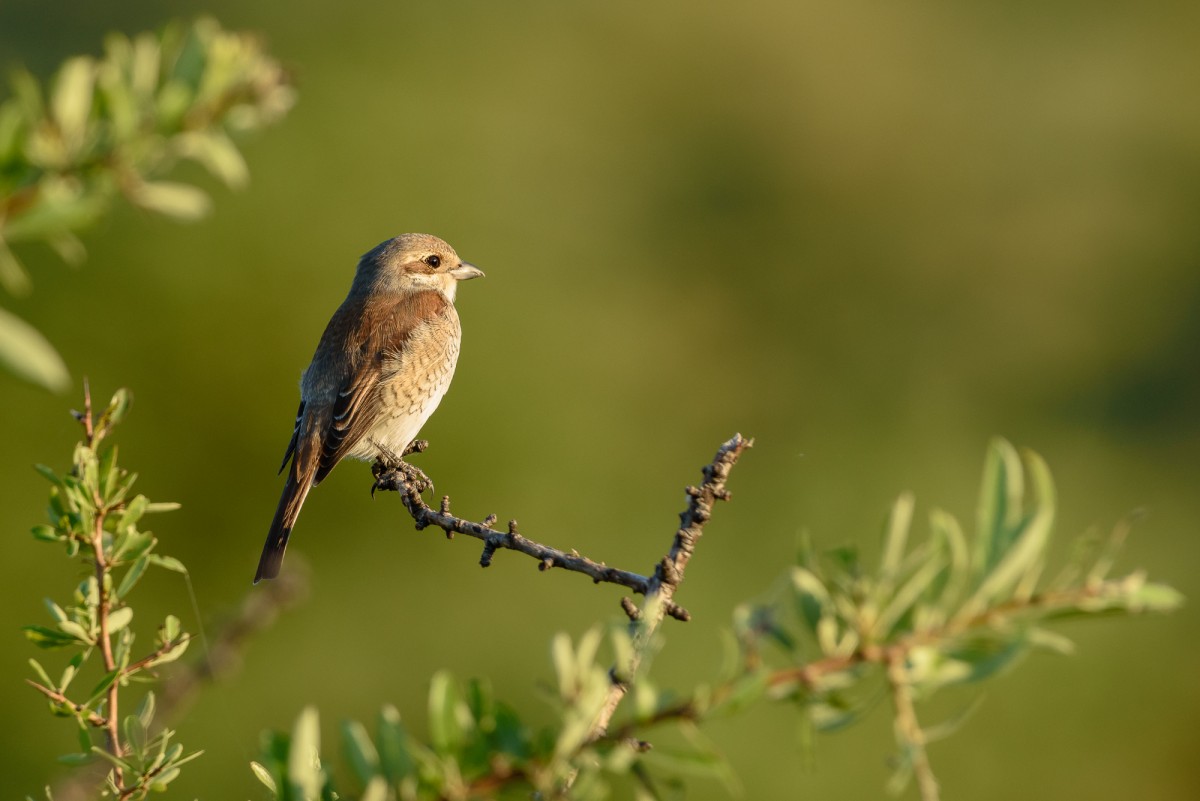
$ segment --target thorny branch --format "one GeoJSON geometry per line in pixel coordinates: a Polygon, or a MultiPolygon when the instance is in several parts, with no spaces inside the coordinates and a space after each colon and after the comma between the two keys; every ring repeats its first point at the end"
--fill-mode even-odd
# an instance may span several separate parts
{"type": "Polygon", "coordinates": [[[645,592],[646,599],[637,617],[630,615],[634,628],[632,653],[628,664],[615,667],[612,672],[613,682],[608,696],[593,725],[589,740],[594,741],[604,736],[613,715],[628,689],[628,683],[635,676],[648,643],[667,613],[674,607],[673,597],[684,576],[684,572],[717,500],[728,500],[731,496],[725,485],[730,471],[744,451],[753,445],[753,441],[736,434],[719,449],[712,462],[702,469],[704,480],[699,487],[687,486],[688,506],[680,515],[680,526],[676,533],[670,550],[657,567],[645,592]]]}
{"type": "MultiPolygon", "coordinates": [[[[510,520],[506,532],[492,529],[498,517],[491,515],[479,523],[458,518],[451,513],[449,496],[443,496],[439,510],[434,510],[420,497],[423,491],[432,487],[432,482],[420,471],[401,461],[391,465],[376,464],[374,489],[397,491],[419,530],[432,526],[443,529],[449,538],[460,532],[484,541],[480,562],[481,566],[488,567],[498,549],[508,549],[523,553],[537,560],[540,570],[558,567],[588,575],[596,583],[613,583],[629,588],[646,599],[640,610],[629,598],[622,598],[621,605],[634,627],[632,656],[628,664],[613,667],[610,691],[593,724],[589,741],[594,742],[604,737],[609,723],[639,667],[642,654],[664,617],[668,615],[684,621],[690,619],[688,612],[673,601],[674,596],[716,501],[730,499],[730,494],[725,485],[730,471],[742,453],[754,442],[736,434],[723,444],[712,461],[702,469],[703,481],[700,486],[687,486],[688,505],[680,515],[680,523],[669,551],[649,576],[614,568],[582,556],[575,551],[565,552],[528,539],[519,533],[516,520],[510,520]]],[[[404,453],[421,452],[429,446],[427,442],[418,440],[404,453]]]]}
{"type": "MultiPolygon", "coordinates": [[[[504,531],[493,528],[499,518],[492,514],[480,522],[469,521],[452,514],[449,495],[442,496],[439,508],[435,510],[423,500],[421,493],[433,486],[425,475],[405,462],[392,465],[376,464],[375,474],[376,480],[372,490],[396,491],[414,521],[417,530],[432,527],[441,528],[450,539],[456,532],[482,540],[484,544],[480,559],[481,567],[489,567],[496,552],[502,549],[517,551],[536,560],[540,571],[558,568],[587,575],[596,583],[611,583],[626,587],[635,593],[649,596],[661,581],[658,575],[661,566],[650,576],[612,567],[581,555],[575,550],[563,551],[532,540],[519,533],[517,520],[510,520],[504,531]]],[[[677,619],[687,621],[691,615],[668,599],[665,608],[666,613],[677,619]]],[[[428,448],[428,441],[416,440],[404,454],[421,452],[428,448]]],[[[749,443],[738,435],[734,439],[740,442],[739,452],[749,443]]],[[[623,602],[622,606],[628,614],[633,604],[623,602]]],[[[676,549],[680,547],[677,541],[669,558],[673,562],[676,549]]],[[[704,517],[711,513],[711,499],[704,517]]],[[[680,564],[685,565],[691,548],[680,564]]],[[[688,493],[700,491],[689,486],[688,493]]],[[[705,467],[706,474],[713,466],[705,467]]]]}

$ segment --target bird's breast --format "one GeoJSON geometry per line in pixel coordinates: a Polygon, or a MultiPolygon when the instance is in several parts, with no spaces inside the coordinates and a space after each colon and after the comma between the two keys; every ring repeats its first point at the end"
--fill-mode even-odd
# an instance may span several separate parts
{"type": "Polygon", "coordinates": [[[447,392],[456,367],[460,348],[460,331],[455,318],[442,324],[426,326],[415,330],[399,353],[385,355],[379,390],[377,421],[352,455],[369,460],[381,455],[400,454],[417,435],[447,392]]]}

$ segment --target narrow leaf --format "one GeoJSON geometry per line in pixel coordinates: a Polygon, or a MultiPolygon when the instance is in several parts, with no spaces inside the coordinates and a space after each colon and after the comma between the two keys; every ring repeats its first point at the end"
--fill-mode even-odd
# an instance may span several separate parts
{"type": "Polygon", "coordinates": [[[198,188],[185,184],[174,182],[161,181],[157,182],[145,182],[130,190],[130,200],[143,208],[185,221],[197,220],[210,212],[211,202],[207,194],[198,188]]]}
{"type": "Polygon", "coordinates": [[[288,758],[288,780],[296,789],[301,799],[319,799],[321,794],[322,778],[319,759],[319,717],[315,707],[305,707],[293,727],[291,746],[288,758]]]}
{"type": "MultiPolygon", "coordinates": [[[[8,311],[0,308],[0,365],[18,377],[55,392],[62,392],[70,386],[70,377],[64,361],[41,333],[8,311]]],[[[0,268],[2,268],[5,249],[0,244],[0,268]]]]}
{"type": "Polygon", "coordinates": [[[252,772],[259,781],[274,795],[278,795],[276,782],[270,772],[261,764],[255,761],[250,761],[250,767],[252,772]]]}

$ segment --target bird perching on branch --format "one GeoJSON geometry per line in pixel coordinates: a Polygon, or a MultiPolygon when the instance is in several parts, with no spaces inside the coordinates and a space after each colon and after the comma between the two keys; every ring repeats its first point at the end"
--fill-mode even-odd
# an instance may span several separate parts
{"type": "Polygon", "coordinates": [[[454,303],[458,282],[482,276],[484,272],[460,259],[450,244],[428,234],[404,234],[379,245],[361,257],[348,295],[331,319],[300,382],[301,398],[294,431],[279,472],[289,467],[288,478],[262,552],[254,581],[278,576],[289,536],[309,491],[343,458],[354,458],[414,470],[399,460],[448,390],[458,360],[462,333],[454,303]]]}

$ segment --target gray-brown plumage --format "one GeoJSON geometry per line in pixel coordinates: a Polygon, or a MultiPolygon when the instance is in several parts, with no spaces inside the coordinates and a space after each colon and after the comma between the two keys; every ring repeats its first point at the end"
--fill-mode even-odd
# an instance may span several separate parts
{"type": "Polygon", "coordinates": [[[458,281],[484,275],[477,267],[461,261],[451,246],[436,237],[423,234],[405,234],[380,244],[361,258],[349,293],[328,324],[310,364],[301,379],[301,399],[294,430],[280,470],[292,466],[263,550],[255,579],[274,578],[280,569],[288,539],[308,492],[344,457],[368,460],[395,458],[403,454],[447,391],[457,363],[461,338],[460,322],[453,303],[458,281]]]}

